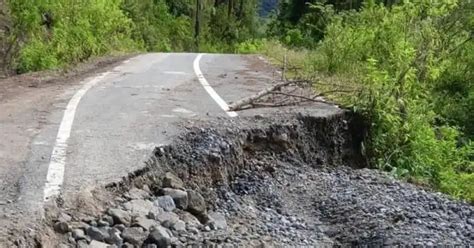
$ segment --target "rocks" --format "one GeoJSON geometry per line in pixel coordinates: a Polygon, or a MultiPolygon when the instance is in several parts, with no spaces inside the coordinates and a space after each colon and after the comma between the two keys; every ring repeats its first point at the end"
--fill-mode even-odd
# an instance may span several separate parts
{"type": "Polygon", "coordinates": [[[150,243],[155,244],[159,247],[168,247],[171,243],[171,237],[168,230],[166,228],[159,226],[157,226],[151,230],[150,234],[149,234],[147,242],[150,243]]]}
{"type": "Polygon", "coordinates": [[[156,219],[156,215],[157,216],[160,214],[165,212],[161,207],[157,206],[154,205],[153,207],[146,216],[147,217],[151,219],[156,219]]]}
{"type": "Polygon", "coordinates": [[[159,225],[160,223],[152,219],[149,219],[145,217],[136,217],[138,218],[134,219],[133,224],[131,225],[141,227],[145,230],[150,230],[152,226],[159,225]]]}
{"type": "Polygon", "coordinates": [[[97,226],[102,227],[110,226],[109,225],[109,223],[101,219],[101,221],[100,219],[97,223],[97,226]]]}
{"type": "Polygon", "coordinates": [[[182,220],[187,224],[185,225],[193,227],[197,227],[201,226],[201,222],[193,215],[187,212],[181,212],[180,215],[181,220],[182,220]]]}
{"type": "Polygon", "coordinates": [[[85,240],[87,238],[85,233],[84,230],[80,229],[74,229],[72,232],[72,236],[76,241],[79,240],[85,240]]]}
{"type": "Polygon", "coordinates": [[[91,248],[108,248],[109,246],[109,244],[108,244],[94,240],[92,241],[91,242],[88,247],[91,248]]]}
{"type": "Polygon", "coordinates": [[[177,221],[171,225],[170,229],[175,231],[182,232],[186,231],[186,223],[183,221],[181,220],[179,220],[177,221]]]}
{"type": "Polygon", "coordinates": [[[168,225],[168,227],[169,227],[177,221],[179,220],[179,216],[176,214],[172,212],[164,212],[158,215],[157,215],[155,220],[159,221],[162,225],[168,225]]]}
{"type": "Polygon", "coordinates": [[[181,179],[176,176],[170,172],[166,172],[164,177],[163,180],[163,188],[169,188],[180,189],[184,189],[184,185],[181,179]]]}
{"type": "Polygon", "coordinates": [[[57,221],[60,222],[70,222],[72,221],[72,217],[69,215],[63,212],[61,212],[58,216],[57,221]]]}
{"type": "Polygon", "coordinates": [[[384,173],[365,169],[356,170],[342,165],[353,165],[346,153],[346,146],[339,134],[345,130],[332,124],[342,116],[336,116],[330,119],[297,116],[281,125],[267,125],[265,117],[245,129],[226,127],[194,129],[175,145],[162,147],[159,157],[154,157],[154,166],[142,176],[130,179],[130,185],[148,185],[156,195],[151,195],[148,190],[132,190],[114,198],[111,204],[115,208],[100,218],[72,217],[96,227],[90,227],[86,224],[78,230],[87,229],[86,234],[75,231],[79,225],[69,223],[73,233],[65,235],[64,241],[68,240],[70,245],[81,247],[93,237],[98,241],[121,247],[266,247],[343,247],[350,246],[371,247],[424,246],[429,245],[469,247],[473,239],[473,207],[396,180],[384,173]],[[155,183],[162,178],[162,170],[175,170],[164,175],[163,185],[155,183]],[[187,190],[175,174],[186,177],[187,190]],[[328,138],[328,132],[335,137],[328,138]]]}
{"type": "Polygon", "coordinates": [[[168,195],[164,196],[161,196],[157,198],[154,202],[154,205],[162,208],[163,209],[168,212],[172,212],[176,207],[174,201],[172,197],[168,195]]]}
{"type": "Polygon", "coordinates": [[[121,236],[121,232],[116,228],[110,228],[108,232],[109,233],[109,237],[106,240],[107,243],[117,245],[115,246],[121,247],[123,243],[123,240],[121,236]]]}
{"type": "Polygon", "coordinates": [[[188,193],[185,191],[177,189],[168,188],[164,188],[160,190],[161,194],[167,196],[165,195],[171,196],[177,208],[184,210],[188,207],[188,193]]]}
{"type": "Polygon", "coordinates": [[[68,223],[63,221],[59,221],[54,224],[54,230],[59,233],[64,234],[70,231],[70,228],[68,223]]]}
{"type": "Polygon", "coordinates": [[[142,216],[147,215],[150,211],[154,212],[156,211],[160,211],[161,209],[154,205],[153,202],[147,200],[141,199],[135,199],[130,201],[123,204],[124,209],[128,211],[130,211],[131,215],[136,216],[142,216]]]}
{"type": "Polygon", "coordinates": [[[133,188],[125,194],[126,197],[131,200],[142,199],[146,199],[150,196],[148,192],[144,190],[136,188],[133,188]]]}
{"type": "Polygon", "coordinates": [[[116,209],[112,208],[108,210],[108,214],[113,218],[115,224],[123,224],[127,226],[129,226],[131,221],[131,217],[129,212],[120,209],[116,209]]]}
{"type": "Polygon", "coordinates": [[[188,195],[188,206],[187,210],[193,214],[198,215],[198,216],[203,214],[206,213],[206,205],[205,200],[202,196],[202,195],[197,192],[193,190],[189,190],[187,191],[188,195]]]}
{"type": "Polygon", "coordinates": [[[139,246],[144,242],[147,237],[147,233],[140,227],[130,227],[132,228],[127,228],[122,232],[122,236],[125,242],[127,242],[134,245],[139,246]]]}
{"type": "Polygon", "coordinates": [[[102,228],[99,228],[91,226],[86,230],[87,235],[93,240],[100,241],[102,242],[109,238],[109,234],[108,231],[102,228]]]}
{"type": "Polygon", "coordinates": [[[81,240],[77,241],[77,243],[76,248],[89,248],[89,245],[87,241],[85,240],[81,240]]]}
{"type": "Polygon", "coordinates": [[[227,228],[227,224],[225,216],[221,213],[214,212],[210,212],[209,215],[209,227],[213,230],[226,230],[227,228]]]}

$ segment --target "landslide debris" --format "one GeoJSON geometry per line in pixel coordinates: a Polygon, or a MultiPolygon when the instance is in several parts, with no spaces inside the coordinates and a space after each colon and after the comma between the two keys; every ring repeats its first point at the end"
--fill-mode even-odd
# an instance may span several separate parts
{"type": "Polygon", "coordinates": [[[383,172],[361,168],[363,159],[359,152],[360,134],[357,129],[360,125],[352,114],[341,112],[330,116],[318,116],[310,114],[291,114],[268,117],[259,116],[237,120],[217,120],[194,125],[168,146],[158,147],[144,169],[135,173],[120,183],[108,186],[108,190],[117,192],[111,207],[99,215],[89,216],[64,209],[60,217],[53,222],[56,231],[63,234],[63,245],[74,247],[182,247],[190,246],[223,247],[277,247],[302,246],[325,247],[373,247],[405,245],[453,245],[468,246],[474,244],[474,208],[467,204],[395,179],[383,172]]]}

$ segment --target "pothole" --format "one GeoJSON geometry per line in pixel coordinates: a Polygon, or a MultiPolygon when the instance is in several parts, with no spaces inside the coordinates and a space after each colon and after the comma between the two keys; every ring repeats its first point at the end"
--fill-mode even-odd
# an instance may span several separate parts
{"type": "Polygon", "coordinates": [[[309,114],[289,114],[272,117],[259,116],[237,120],[212,120],[192,127],[170,145],[156,148],[146,167],[118,183],[107,187],[108,194],[116,195],[103,210],[92,213],[76,208],[61,209],[60,213],[52,222],[52,226],[60,234],[62,244],[73,247],[187,247],[191,246],[222,247],[287,247],[291,246],[334,247],[347,246],[370,247],[406,245],[473,245],[474,210],[472,206],[394,179],[387,174],[375,170],[363,169],[363,157],[359,154],[360,139],[363,132],[357,119],[349,113],[342,112],[333,115],[320,117],[309,114]]]}

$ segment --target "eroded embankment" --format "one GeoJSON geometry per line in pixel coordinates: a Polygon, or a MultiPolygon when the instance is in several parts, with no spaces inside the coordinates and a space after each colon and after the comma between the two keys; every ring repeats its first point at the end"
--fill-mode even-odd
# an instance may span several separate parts
{"type": "Polygon", "coordinates": [[[398,181],[381,172],[360,168],[363,160],[359,153],[360,135],[359,124],[350,113],[341,112],[330,116],[319,117],[309,114],[292,114],[266,118],[260,116],[238,120],[213,120],[191,128],[171,145],[157,148],[147,167],[119,183],[107,187],[118,195],[105,211],[92,216],[78,211],[65,211],[52,223],[57,231],[65,234],[63,242],[80,247],[105,243],[128,247],[136,246],[155,247],[199,245],[258,246],[298,246],[309,245],[319,247],[346,246],[357,246],[453,244],[468,245],[473,243],[473,207],[398,181]]]}

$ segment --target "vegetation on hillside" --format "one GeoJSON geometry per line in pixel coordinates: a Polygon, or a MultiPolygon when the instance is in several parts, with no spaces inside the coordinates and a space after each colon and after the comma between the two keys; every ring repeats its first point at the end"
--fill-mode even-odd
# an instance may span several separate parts
{"type": "Polygon", "coordinates": [[[187,51],[232,52],[239,43],[257,36],[257,32],[264,33],[259,29],[258,0],[119,0],[86,0],[82,1],[68,0],[49,1],[45,0],[32,1],[26,0],[0,0],[0,52],[3,59],[0,64],[4,72],[15,71],[19,73],[67,66],[95,56],[119,52],[142,51],[187,51]]]}
{"type": "MultiPolygon", "coordinates": [[[[474,50],[473,38],[474,22],[473,2],[452,0],[428,1],[423,0],[379,3],[374,0],[365,2],[353,1],[351,6],[334,4],[341,1],[333,1],[323,4],[318,1],[295,1],[283,1],[280,11],[269,32],[286,46],[295,49],[291,54],[303,69],[308,77],[316,72],[320,82],[315,86],[318,91],[337,90],[331,97],[365,116],[369,126],[369,136],[363,145],[372,165],[390,171],[399,176],[405,176],[419,183],[435,186],[445,192],[474,201],[474,185],[473,138],[474,90],[473,80],[474,50]]],[[[272,44],[272,55],[277,45],[272,44]]]]}

